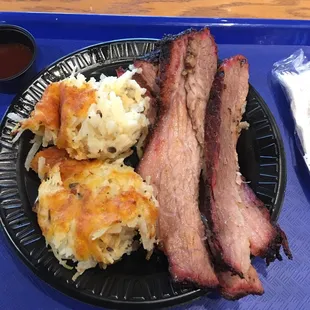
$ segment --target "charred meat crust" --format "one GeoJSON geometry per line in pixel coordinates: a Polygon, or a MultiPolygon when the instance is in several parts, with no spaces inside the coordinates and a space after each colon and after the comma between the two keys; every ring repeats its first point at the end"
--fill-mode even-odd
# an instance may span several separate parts
{"type": "Polygon", "coordinates": [[[232,274],[228,272],[224,273],[219,273],[220,285],[220,290],[221,294],[225,299],[232,300],[236,300],[246,296],[250,294],[255,295],[263,295],[264,291],[262,284],[258,277],[256,270],[251,266],[248,274],[246,279],[242,279],[237,276],[232,274]]]}
{"type": "MultiPolygon", "coordinates": [[[[206,109],[206,113],[207,117],[205,121],[205,147],[208,151],[209,157],[204,163],[205,165],[203,175],[203,179],[205,180],[204,201],[200,206],[200,211],[205,215],[207,219],[211,219],[211,208],[207,207],[211,205],[211,200],[215,199],[212,188],[215,185],[214,172],[217,168],[219,163],[219,154],[220,150],[219,137],[218,133],[221,125],[220,113],[221,107],[221,93],[224,87],[224,71],[220,65],[216,74],[210,93],[210,99],[206,109]]],[[[222,249],[219,243],[213,234],[214,228],[213,221],[208,221],[208,229],[210,232],[208,242],[218,272],[234,272],[232,267],[224,263],[222,253],[222,249]]]]}
{"type": "MultiPolygon", "coordinates": [[[[280,253],[281,248],[283,249],[284,253],[288,258],[288,259],[292,260],[293,258],[292,254],[290,250],[286,234],[284,232],[279,226],[278,224],[272,223],[270,224],[273,225],[275,232],[275,237],[271,240],[270,241],[268,247],[259,256],[263,258],[265,258],[267,266],[276,260],[282,261],[282,257],[280,253]]],[[[269,211],[268,214],[269,216],[269,211]]]]}
{"type": "Polygon", "coordinates": [[[273,262],[277,259],[281,261],[282,261],[282,257],[280,253],[281,246],[282,247],[285,254],[291,260],[293,257],[289,247],[288,241],[286,235],[279,226],[280,225],[275,225],[276,235],[276,236],[270,243],[267,250],[266,251],[261,257],[265,258],[267,266],[272,262],[273,262]]]}
{"type": "Polygon", "coordinates": [[[155,44],[155,49],[151,52],[141,57],[136,59],[137,60],[139,60],[146,61],[155,65],[158,65],[159,63],[159,58],[161,51],[159,47],[158,49],[158,40],[155,44]]]}

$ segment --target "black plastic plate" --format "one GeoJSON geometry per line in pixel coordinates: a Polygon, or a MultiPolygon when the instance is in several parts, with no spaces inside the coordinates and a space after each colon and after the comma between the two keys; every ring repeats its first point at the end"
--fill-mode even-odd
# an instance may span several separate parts
{"type": "MultiPolygon", "coordinates": [[[[144,251],[140,250],[104,270],[96,268],[87,271],[74,282],[71,279],[74,273],[61,266],[51,252],[46,248],[44,238],[37,223],[36,215],[31,210],[37,195],[39,180],[33,171],[27,172],[24,167],[25,158],[30,148],[30,140],[33,136],[28,132],[24,133],[19,141],[13,146],[10,132],[16,123],[7,118],[6,113],[2,121],[0,132],[0,214],[1,225],[16,251],[25,263],[42,279],[60,291],[80,300],[91,304],[114,308],[133,309],[155,307],[165,307],[185,302],[207,293],[191,284],[174,283],[170,276],[166,257],[159,251],[153,254],[150,261],[146,261],[144,251]]],[[[241,171],[259,197],[270,211],[274,220],[278,217],[283,199],[286,181],[285,160],[282,142],[276,123],[266,104],[250,85],[247,108],[244,118],[250,123],[250,129],[242,133],[237,146],[241,171]]],[[[86,76],[99,78],[100,74],[115,75],[115,69],[121,65],[125,67],[135,58],[152,51],[154,47],[154,40],[143,39],[110,42],[89,47],[62,58],[40,73],[24,92],[15,97],[7,113],[14,112],[23,117],[28,117],[48,84],[69,76],[75,68],[86,76]]]]}

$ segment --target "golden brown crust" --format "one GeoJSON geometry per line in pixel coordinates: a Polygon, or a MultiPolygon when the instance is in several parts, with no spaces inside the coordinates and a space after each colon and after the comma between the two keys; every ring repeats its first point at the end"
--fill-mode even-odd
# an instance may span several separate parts
{"type": "Polygon", "coordinates": [[[60,121],[59,105],[60,103],[60,92],[59,83],[52,83],[46,88],[40,101],[36,105],[29,118],[22,121],[21,126],[22,129],[29,129],[34,132],[37,133],[44,129],[43,127],[55,132],[59,131],[60,121]]]}
{"type": "Polygon", "coordinates": [[[87,115],[88,110],[91,105],[92,104],[96,103],[96,91],[91,85],[86,83],[79,87],[73,86],[67,83],[62,82],[60,85],[60,102],[61,120],[59,134],[57,140],[57,147],[66,149],[71,148],[72,144],[72,138],[68,132],[76,129],[76,125],[74,124],[76,119],[84,119],[87,115]]]}
{"type": "Polygon", "coordinates": [[[40,152],[36,155],[32,163],[33,169],[37,171],[39,158],[44,157],[47,173],[47,180],[42,183],[39,190],[38,221],[44,235],[48,242],[62,234],[69,235],[73,229],[75,256],[77,260],[84,261],[91,259],[102,262],[102,253],[98,238],[91,238],[94,233],[118,223],[128,223],[143,216],[151,236],[155,237],[155,226],[158,213],[158,209],[152,200],[145,196],[143,192],[138,190],[143,182],[142,178],[129,167],[124,166],[120,169],[116,166],[109,169],[108,173],[103,173],[103,169],[109,165],[99,160],[89,160],[77,161],[64,156],[64,151],[51,147],[40,152]],[[48,187],[46,182],[59,170],[61,178],[56,182],[57,190],[48,187]]]}
{"type": "Polygon", "coordinates": [[[38,172],[38,162],[40,157],[44,157],[45,161],[46,171],[47,173],[47,169],[51,169],[56,164],[67,159],[68,155],[66,151],[62,149],[58,149],[57,147],[50,147],[38,152],[33,159],[30,166],[37,174],[38,172]]]}

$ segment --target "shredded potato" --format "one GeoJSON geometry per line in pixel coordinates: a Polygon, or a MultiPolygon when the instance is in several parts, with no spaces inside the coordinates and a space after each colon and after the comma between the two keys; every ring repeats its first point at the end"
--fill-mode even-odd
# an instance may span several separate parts
{"type": "MultiPolygon", "coordinates": [[[[15,135],[14,142],[18,139],[23,131],[28,129],[40,137],[43,147],[54,145],[67,151],[70,157],[79,160],[96,158],[105,160],[109,158],[115,159],[129,153],[132,146],[138,143],[140,149],[147,134],[149,121],[146,115],[149,108],[149,97],[145,96],[146,89],[140,87],[138,83],[132,79],[134,74],[141,73],[141,69],[133,69],[127,71],[119,77],[109,77],[102,75],[98,82],[93,77],[89,81],[81,74],[67,78],[62,81],[50,84],[28,119],[19,119],[12,114],[12,119],[19,122],[20,126],[13,131],[15,135]]],[[[29,169],[29,159],[26,165],[29,169]]],[[[30,154],[33,155],[34,147],[30,154]]]]}
{"type": "Polygon", "coordinates": [[[41,176],[42,180],[39,190],[37,209],[38,222],[46,241],[51,247],[56,257],[63,266],[67,258],[77,262],[76,270],[80,276],[86,269],[96,266],[98,262],[103,269],[121,259],[124,254],[129,254],[135,249],[134,238],[139,233],[141,243],[150,256],[156,243],[156,225],[158,213],[158,203],[154,197],[152,186],[145,182],[132,168],[125,165],[121,159],[114,161],[87,160],[79,161],[63,157],[63,152],[55,148],[49,148],[38,153],[32,163],[32,168],[41,176]]]}

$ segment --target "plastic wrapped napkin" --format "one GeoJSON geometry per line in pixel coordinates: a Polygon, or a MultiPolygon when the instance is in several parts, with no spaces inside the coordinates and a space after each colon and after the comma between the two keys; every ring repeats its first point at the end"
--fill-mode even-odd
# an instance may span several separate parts
{"type": "Polygon", "coordinates": [[[291,111],[294,119],[296,133],[297,135],[297,143],[302,154],[309,171],[310,171],[310,63],[305,55],[303,50],[299,49],[287,58],[274,63],[272,73],[275,79],[279,82],[283,89],[290,104],[291,111]]]}

